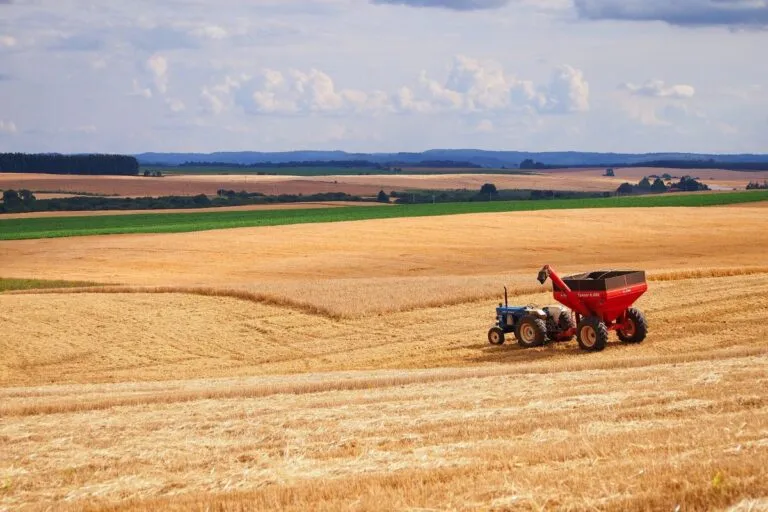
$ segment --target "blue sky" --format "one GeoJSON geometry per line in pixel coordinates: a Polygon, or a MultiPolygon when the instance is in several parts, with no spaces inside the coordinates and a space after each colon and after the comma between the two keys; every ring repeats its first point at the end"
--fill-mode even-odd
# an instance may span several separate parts
{"type": "Polygon", "coordinates": [[[433,148],[467,148],[529,150],[748,152],[768,153],[768,68],[763,55],[768,47],[768,0],[363,0],[189,0],[102,2],[78,0],[0,0],[0,151],[109,152],[328,149],[355,151],[415,151],[433,148]]]}

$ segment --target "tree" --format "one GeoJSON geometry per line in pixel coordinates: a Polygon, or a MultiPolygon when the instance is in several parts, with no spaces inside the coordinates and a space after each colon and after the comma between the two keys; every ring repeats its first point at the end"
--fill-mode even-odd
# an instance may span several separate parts
{"type": "Polygon", "coordinates": [[[709,190],[709,187],[705,184],[699,182],[695,179],[687,175],[682,177],[678,183],[674,185],[677,189],[684,191],[700,191],[709,190]]]}
{"type": "Polygon", "coordinates": [[[620,185],[616,191],[620,194],[630,194],[634,193],[634,186],[629,183],[625,182],[620,185]]]}
{"type": "Polygon", "coordinates": [[[609,168],[605,170],[604,176],[608,176],[612,177],[615,176],[615,173],[613,168],[609,168]]]}
{"type": "Polygon", "coordinates": [[[651,191],[655,193],[662,193],[667,191],[667,188],[663,180],[657,177],[651,187],[651,191]]]}
{"type": "Polygon", "coordinates": [[[486,183],[482,185],[480,189],[480,193],[484,195],[495,195],[498,193],[495,185],[491,183],[486,183]]]}
{"type": "Polygon", "coordinates": [[[643,190],[650,190],[652,186],[648,178],[644,177],[638,184],[638,188],[642,189],[643,190]]]}
{"type": "Polygon", "coordinates": [[[382,190],[378,193],[377,200],[378,202],[387,203],[389,202],[389,196],[382,190]]]}
{"type": "Polygon", "coordinates": [[[3,201],[6,206],[13,204],[17,204],[20,203],[20,199],[19,195],[16,191],[11,189],[12,190],[3,190],[3,201]]]}
{"type": "Polygon", "coordinates": [[[31,191],[27,189],[23,189],[19,191],[19,196],[21,200],[24,204],[31,204],[36,199],[31,191]]]}

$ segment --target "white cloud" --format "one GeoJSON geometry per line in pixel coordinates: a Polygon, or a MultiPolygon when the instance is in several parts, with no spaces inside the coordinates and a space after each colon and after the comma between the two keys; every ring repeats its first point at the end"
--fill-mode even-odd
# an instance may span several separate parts
{"type": "Polygon", "coordinates": [[[584,77],[583,72],[568,65],[563,65],[554,71],[548,90],[548,101],[544,110],[560,113],[585,112],[589,110],[589,86],[584,77]]]}
{"type": "Polygon", "coordinates": [[[0,120],[0,133],[13,134],[17,133],[17,128],[14,122],[10,121],[0,120]]]}
{"type": "Polygon", "coordinates": [[[168,63],[166,58],[159,54],[155,54],[146,61],[146,66],[147,68],[153,76],[156,89],[161,93],[166,94],[169,80],[168,69],[168,63]]]}
{"type": "Polygon", "coordinates": [[[229,35],[228,31],[222,27],[218,25],[204,25],[196,28],[191,31],[192,35],[201,38],[216,40],[226,39],[229,35]]]}
{"type": "Polygon", "coordinates": [[[250,80],[242,83],[235,81],[222,88],[222,92],[229,92],[224,90],[235,88],[240,91],[237,95],[238,103],[251,113],[270,114],[331,113],[373,111],[387,107],[386,95],[380,91],[374,91],[370,93],[355,89],[338,89],[330,76],[324,72],[313,68],[308,71],[291,70],[286,73],[268,68],[262,72],[260,80],[250,80]]]}
{"type": "Polygon", "coordinates": [[[166,104],[171,112],[178,113],[182,112],[186,110],[186,106],[184,102],[178,99],[174,99],[168,98],[170,99],[166,99],[166,104]]]}
{"type": "Polygon", "coordinates": [[[150,88],[145,87],[141,87],[138,80],[134,79],[132,83],[132,91],[129,95],[143,97],[148,99],[152,98],[153,94],[150,88]]]}
{"type": "Polygon", "coordinates": [[[491,120],[487,119],[483,119],[476,124],[473,131],[479,133],[491,133],[495,131],[495,125],[491,120]]]}
{"type": "Polygon", "coordinates": [[[695,88],[690,85],[681,84],[673,85],[666,85],[664,81],[660,80],[650,80],[641,85],[636,85],[629,83],[620,84],[619,88],[628,91],[633,95],[660,98],[675,98],[679,99],[690,98],[695,95],[695,88]]]}
{"type": "Polygon", "coordinates": [[[200,104],[204,111],[217,115],[222,113],[225,109],[224,101],[212,92],[208,87],[204,87],[200,95],[200,104]]]}
{"type": "Polygon", "coordinates": [[[454,58],[448,77],[444,84],[429,78],[423,72],[420,78],[420,85],[426,97],[426,107],[414,98],[405,97],[405,102],[400,102],[401,108],[407,110],[409,105],[419,112],[451,110],[465,112],[484,112],[513,109],[532,109],[541,113],[561,113],[584,112],[589,110],[589,87],[581,71],[566,65],[556,69],[549,84],[537,87],[530,80],[523,80],[511,75],[507,75],[499,64],[493,61],[482,61],[459,55],[454,58]]]}
{"type": "Polygon", "coordinates": [[[12,36],[4,35],[0,35],[0,47],[6,47],[10,48],[16,46],[18,42],[16,38],[12,36]]]}

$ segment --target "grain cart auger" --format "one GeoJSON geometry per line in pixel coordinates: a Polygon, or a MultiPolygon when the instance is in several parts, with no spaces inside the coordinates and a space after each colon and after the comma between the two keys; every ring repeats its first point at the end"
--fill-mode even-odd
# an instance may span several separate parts
{"type": "Polygon", "coordinates": [[[596,271],[568,276],[561,279],[549,265],[545,265],[539,272],[537,280],[543,285],[547,278],[552,279],[554,299],[574,311],[576,327],[565,334],[576,334],[580,347],[585,350],[598,351],[605,348],[609,331],[616,331],[619,339],[627,343],[639,343],[645,339],[647,332],[647,322],[642,312],[631,306],[648,288],[644,271],[629,270],[619,271],[596,271]]]}

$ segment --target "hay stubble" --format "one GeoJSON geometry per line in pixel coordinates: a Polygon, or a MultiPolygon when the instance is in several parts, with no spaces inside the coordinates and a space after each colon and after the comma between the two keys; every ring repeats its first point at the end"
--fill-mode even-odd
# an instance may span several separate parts
{"type": "Polygon", "coordinates": [[[0,509],[128,510],[495,509],[713,510],[741,503],[745,509],[768,496],[768,373],[768,239],[760,208],[737,208],[501,214],[339,224],[333,228],[292,226],[161,236],[124,236],[0,243],[2,271],[24,276],[39,268],[43,278],[85,278],[127,287],[98,293],[33,293],[0,295],[0,323],[9,335],[0,338],[0,509]],[[484,338],[503,284],[511,286],[514,303],[553,301],[533,280],[543,262],[569,271],[596,266],[629,266],[648,270],[651,290],[637,302],[651,322],[648,340],[634,347],[613,342],[600,354],[583,354],[574,341],[524,351],[513,344],[491,347],[484,338]]]}

